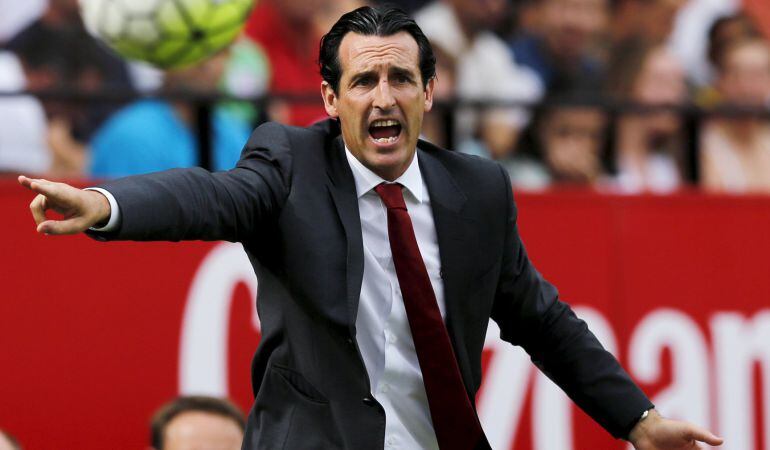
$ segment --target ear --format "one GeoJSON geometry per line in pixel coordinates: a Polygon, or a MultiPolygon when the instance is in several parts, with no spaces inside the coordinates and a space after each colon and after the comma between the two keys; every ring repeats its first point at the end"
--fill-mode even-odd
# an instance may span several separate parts
{"type": "Polygon", "coordinates": [[[331,118],[338,118],[339,114],[337,108],[337,95],[331,85],[327,81],[323,81],[321,87],[321,92],[324,103],[324,106],[327,113],[331,118]]]}
{"type": "Polygon", "coordinates": [[[433,101],[433,96],[436,80],[435,76],[428,81],[425,89],[425,93],[424,112],[428,112],[432,109],[433,101]]]}

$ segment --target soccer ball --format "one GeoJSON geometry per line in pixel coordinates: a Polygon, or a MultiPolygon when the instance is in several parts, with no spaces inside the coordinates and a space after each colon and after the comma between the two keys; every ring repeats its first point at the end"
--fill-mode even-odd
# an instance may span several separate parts
{"type": "Polygon", "coordinates": [[[80,0],[81,13],[87,29],[106,43],[119,54],[127,58],[144,61],[163,69],[179,68],[197,63],[227,46],[238,36],[256,0],[80,0]]]}

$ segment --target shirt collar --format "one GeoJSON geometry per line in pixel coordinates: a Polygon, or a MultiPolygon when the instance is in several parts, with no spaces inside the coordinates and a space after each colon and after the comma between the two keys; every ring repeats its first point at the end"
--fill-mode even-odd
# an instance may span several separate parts
{"type": "MultiPolygon", "coordinates": [[[[354,177],[358,199],[382,183],[390,183],[373,172],[359,161],[345,145],[346,156],[352,171],[354,177]]],[[[418,162],[417,153],[415,153],[414,157],[405,172],[398,178],[393,183],[399,183],[407,189],[418,202],[423,202],[423,185],[422,178],[418,162]]]]}

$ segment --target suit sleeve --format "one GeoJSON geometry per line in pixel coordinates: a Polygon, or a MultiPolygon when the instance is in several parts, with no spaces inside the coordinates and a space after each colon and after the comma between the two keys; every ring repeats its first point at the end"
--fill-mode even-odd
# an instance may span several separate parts
{"type": "Polygon", "coordinates": [[[573,401],[616,438],[627,438],[629,432],[644,411],[654,406],[611,354],[607,352],[582,320],[577,317],[569,306],[560,300],[556,289],[539,274],[530,261],[518,233],[516,209],[507,173],[501,168],[506,184],[507,217],[505,247],[492,317],[499,324],[502,339],[525,349],[537,367],[565,391],[573,401]]]}
{"type": "Polygon", "coordinates": [[[235,168],[229,171],[212,173],[200,168],[178,169],[118,179],[99,186],[113,194],[119,206],[121,219],[117,230],[109,233],[89,231],[90,236],[100,240],[165,240],[169,241],[192,240],[211,240],[244,241],[251,240],[277,216],[284,204],[291,186],[291,153],[286,129],[278,124],[268,123],[256,129],[247,143],[235,168]]]}

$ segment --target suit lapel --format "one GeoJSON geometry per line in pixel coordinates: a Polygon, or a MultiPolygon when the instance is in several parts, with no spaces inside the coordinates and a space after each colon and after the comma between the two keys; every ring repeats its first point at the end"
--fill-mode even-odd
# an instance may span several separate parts
{"type": "Polygon", "coordinates": [[[328,187],[346,236],[347,248],[347,268],[345,276],[346,282],[347,302],[349,315],[348,320],[351,335],[355,336],[355,325],[364,268],[362,234],[359,211],[354,178],[344,152],[344,146],[340,135],[334,140],[330,149],[327,173],[329,180],[328,187]]]}
{"type": "Polygon", "coordinates": [[[438,241],[447,317],[447,326],[466,386],[472,386],[469,361],[464,345],[464,332],[461,322],[463,300],[467,298],[470,276],[473,272],[476,259],[474,254],[468,254],[474,240],[472,222],[461,215],[467,198],[443,164],[430,153],[418,149],[418,159],[423,177],[428,188],[438,241]]]}

